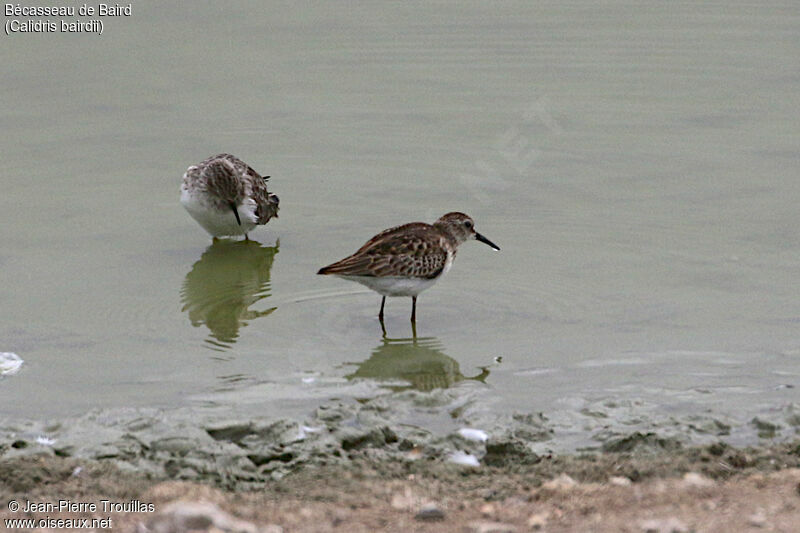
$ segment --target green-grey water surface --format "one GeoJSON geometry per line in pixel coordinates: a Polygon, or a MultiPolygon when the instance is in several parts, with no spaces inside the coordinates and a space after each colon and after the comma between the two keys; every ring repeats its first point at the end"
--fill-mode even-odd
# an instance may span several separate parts
{"type": "Polygon", "coordinates": [[[580,438],[585,418],[608,416],[646,420],[709,413],[746,422],[800,402],[800,187],[800,13],[793,2],[746,3],[592,2],[499,3],[134,3],[132,16],[106,21],[103,34],[19,34],[0,36],[2,64],[0,206],[0,351],[14,351],[26,361],[20,374],[0,379],[0,413],[7,417],[45,418],[80,413],[98,407],[224,406],[294,417],[332,398],[356,398],[409,387],[481,389],[487,413],[544,412],[580,438]],[[371,235],[394,224],[435,218],[451,210],[466,211],[501,253],[473,241],[462,245],[451,273],[418,299],[418,340],[411,339],[409,299],[387,301],[387,340],[376,319],[380,298],[360,286],[315,274],[317,269],[354,251],[371,235]],[[251,233],[252,243],[212,242],[177,202],[181,176],[186,167],[222,150],[234,153],[266,175],[281,200],[280,218],[251,233]]]}

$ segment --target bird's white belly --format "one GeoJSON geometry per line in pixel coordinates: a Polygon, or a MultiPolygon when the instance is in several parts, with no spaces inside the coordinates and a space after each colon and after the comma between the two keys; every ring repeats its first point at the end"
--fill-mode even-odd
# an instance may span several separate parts
{"type": "Polygon", "coordinates": [[[391,276],[382,277],[356,276],[340,275],[341,278],[360,283],[384,296],[405,296],[409,297],[416,296],[423,291],[429,288],[437,282],[439,277],[430,279],[418,278],[395,277],[391,276]]]}
{"type": "Polygon", "coordinates": [[[213,202],[208,200],[204,192],[191,192],[182,186],[181,193],[181,203],[190,215],[210,234],[215,237],[244,235],[255,227],[255,203],[250,197],[237,207],[241,224],[238,223],[232,210],[228,208],[219,209],[213,202]]]}

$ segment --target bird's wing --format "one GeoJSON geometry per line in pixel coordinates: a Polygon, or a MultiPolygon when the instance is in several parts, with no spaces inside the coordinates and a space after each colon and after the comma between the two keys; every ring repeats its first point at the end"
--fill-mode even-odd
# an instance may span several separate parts
{"type": "Polygon", "coordinates": [[[207,159],[200,165],[211,168],[218,167],[220,176],[220,189],[224,186],[231,190],[223,197],[227,198],[235,194],[235,203],[241,202],[246,197],[252,198],[256,204],[255,215],[259,224],[265,224],[273,217],[277,216],[278,206],[278,200],[276,196],[268,192],[266,183],[269,177],[262,176],[255,170],[240,159],[230,154],[222,153],[207,159]],[[223,160],[229,164],[224,164],[223,160]]]}
{"type": "Polygon", "coordinates": [[[255,213],[259,224],[265,224],[273,217],[277,217],[278,207],[279,201],[276,195],[269,193],[267,186],[267,177],[262,177],[250,167],[247,167],[247,172],[245,175],[245,179],[249,185],[250,195],[256,203],[256,208],[255,213]]]}
{"type": "Polygon", "coordinates": [[[320,270],[319,274],[331,274],[378,277],[393,276],[428,278],[438,277],[447,262],[447,252],[444,246],[444,237],[430,225],[422,223],[412,223],[386,230],[372,238],[354,254],[320,270]]]}

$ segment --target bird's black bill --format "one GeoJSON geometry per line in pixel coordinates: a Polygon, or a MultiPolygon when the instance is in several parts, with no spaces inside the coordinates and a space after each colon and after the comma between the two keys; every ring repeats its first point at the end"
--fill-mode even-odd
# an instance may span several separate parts
{"type": "Polygon", "coordinates": [[[241,223],[238,211],[235,204],[232,202],[229,204],[235,215],[238,225],[241,226],[241,223]]]}
{"type": "Polygon", "coordinates": [[[499,252],[500,248],[485,237],[479,233],[476,232],[475,235],[476,240],[477,240],[484,243],[488,245],[493,249],[499,252]]]}

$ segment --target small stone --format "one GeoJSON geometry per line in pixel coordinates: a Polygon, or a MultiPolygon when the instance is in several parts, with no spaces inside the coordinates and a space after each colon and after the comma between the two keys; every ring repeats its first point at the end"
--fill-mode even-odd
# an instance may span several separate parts
{"type": "Polygon", "coordinates": [[[17,354],[10,352],[0,352],[0,376],[5,375],[15,375],[19,370],[24,362],[17,354]]]}
{"type": "Polygon", "coordinates": [[[449,455],[447,460],[449,462],[465,466],[478,467],[480,466],[480,462],[476,456],[460,451],[456,451],[449,455]]]}
{"type": "Polygon", "coordinates": [[[715,481],[701,474],[693,472],[688,472],[683,477],[683,484],[688,487],[705,488],[711,487],[715,485],[715,481]]]}
{"type": "Polygon", "coordinates": [[[488,439],[488,434],[484,431],[479,429],[471,428],[462,428],[458,430],[459,435],[465,439],[478,442],[486,442],[488,439]]]}
{"type": "Polygon", "coordinates": [[[528,519],[527,524],[531,529],[536,530],[541,530],[546,526],[549,516],[549,512],[541,512],[531,515],[528,519]]]}
{"type": "Polygon", "coordinates": [[[645,533],[688,533],[689,530],[685,524],[677,518],[673,517],[665,519],[652,519],[639,522],[641,530],[645,533]]]}
{"type": "MultiPolygon", "coordinates": [[[[203,530],[216,530],[224,532],[253,533],[260,531],[258,527],[253,523],[238,519],[223,511],[215,505],[210,503],[178,501],[169,505],[160,513],[148,520],[147,525],[140,524],[138,530],[156,533],[169,533],[177,531],[185,531],[198,529],[203,530]]],[[[272,533],[282,533],[282,527],[270,524],[269,529],[260,529],[272,533]]]]}
{"type": "Polygon", "coordinates": [[[56,443],[57,440],[51,438],[44,435],[41,435],[36,437],[36,442],[41,445],[46,446],[51,446],[56,443]]]}
{"type": "Polygon", "coordinates": [[[490,516],[494,514],[494,507],[495,506],[490,503],[484,503],[481,507],[480,511],[483,516],[490,516]]]}
{"type": "Polygon", "coordinates": [[[567,491],[575,487],[577,483],[574,479],[567,475],[562,473],[562,474],[555,478],[551,480],[544,483],[542,487],[546,489],[558,491],[567,491]]]}
{"type": "Polygon", "coordinates": [[[617,486],[629,486],[633,483],[629,478],[621,476],[613,476],[609,478],[609,484],[617,486]]]}
{"type": "Polygon", "coordinates": [[[748,524],[754,527],[760,528],[764,528],[767,524],[767,519],[765,515],[763,510],[759,509],[754,513],[748,516],[748,524]]]}
{"type": "Polygon", "coordinates": [[[434,504],[430,503],[423,506],[416,514],[414,518],[421,521],[440,521],[445,519],[445,513],[441,510],[434,504]]]}
{"type": "Polygon", "coordinates": [[[516,533],[516,527],[512,525],[498,522],[480,521],[476,521],[468,523],[468,531],[471,533],[516,533]]]}
{"type": "Polygon", "coordinates": [[[404,493],[397,493],[393,495],[390,504],[394,509],[403,510],[409,510],[414,507],[415,499],[410,489],[407,487],[404,493]]]}

